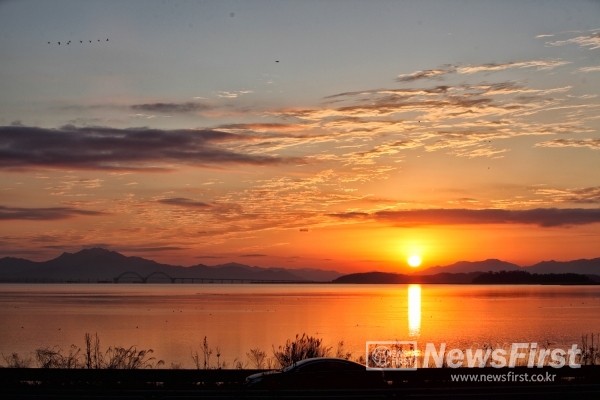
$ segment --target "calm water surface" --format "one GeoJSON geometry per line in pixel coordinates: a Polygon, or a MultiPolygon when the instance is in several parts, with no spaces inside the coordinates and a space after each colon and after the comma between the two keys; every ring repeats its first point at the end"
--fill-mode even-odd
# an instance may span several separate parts
{"type": "Polygon", "coordinates": [[[170,363],[181,363],[183,367],[192,367],[191,352],[200,351],[202,339],[206,336],[210,347],[221,349],[221,359],[231,363],[236,357],[247,362],[245,355],[251,348],[260,348],[271,354],[271,349],[304,332],[324,339],[324,343],[335,347],[341,339],[356,358],[364,353],[366,340],[413,340],[466,348],[485,343],[498,344],[517,342],[549,343],[558,347],[581,343],[581,334],[600,333],[600,286],[524,286],[428,285],[360,285],[140,284],[0,284],[0,353],[7,355],[14,352],[31,356],[36,348],[57,345],[66,350],[72,343],[82,347],[84,332],[98,333],[103,348],[114,345],[154,349],[156,357],[170,363]]]}

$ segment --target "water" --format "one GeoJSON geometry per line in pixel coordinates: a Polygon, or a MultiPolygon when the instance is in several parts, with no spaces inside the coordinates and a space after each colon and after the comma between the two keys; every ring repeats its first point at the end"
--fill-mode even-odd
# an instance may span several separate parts
{"type": "Polygon", "coordinates": [[[406,285],[346,285],[170,284],[28,284],[0,284],[0,353],[8,355],[14,352],[31,356],[37,347],[58,346],[66,350],[72,343],[82,348],[84,333],[98,333],[102,347],[138,345],[138,349],[153,349],[157,358],[189,368],[193,366],[190,354],[197,351],[201,354],[201,344],[205,335],[212,350],[211,365],[216,364],[216,347],[220,348],[220,360],[231,364],[235,358],[247,362],[246,353],[252,348],[261,348],[271,355],[272,349],[303,333],[321,338],[335,349],[339,341],[344,340],[345,349],[357,357],[364,354],[366,340],[413,340],[466,348],[488,343],[534,342],[566,347],[581,342],[581,335],[600,332],[600,286],[548,286],[406,285]]]}

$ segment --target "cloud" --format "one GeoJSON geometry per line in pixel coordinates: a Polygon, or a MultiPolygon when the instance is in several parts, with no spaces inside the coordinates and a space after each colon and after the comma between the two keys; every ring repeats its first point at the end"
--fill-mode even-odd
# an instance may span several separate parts
{"type": "Polygon", "coordinates": [[[191,208],[210,208],[212,205],[202,202],[201,202],[186,198],[167,198],[163,199],[157,200],[157,202],[164,204],[177,206],[191,208]]]}
{"type": "MultiPolygon", "coordinates": [[[[394,147],[393,143],[410,140],[416,147],[422,146],[428,151],[445,150],[450,154],[463,157],[502,157],[509,149],[497,147],[501,142],[496,140],[492,148],[489,140],[531,135],[550,135],[560,133],[582,133],[594,131],[585,126],[585,120],[582,116],[592,112],[592,104],[563,105],[570,97],[560,95],[571,90],[571,86],[535,88],[511,81],[484,82],[436,86],[427,88],[385,88],[338,93],[325,97],[327,101],[321,108],[307,109],[286,109],[268,114],[286,120],[296,120],[301,124],[330,133],[309,139],[288,140],[288,145],[299,144],[333,142],[337,144],[334,152],[309,156],[319,162],[340,161],[348,165],[352,164],[365,166],[388,161],[399,162],[408,147],[394,147]],[[530,118],[533,114],[556,110],[555,120],[530,118]],[[339,152],[344,148],[358,148],[354,158],[339,152]]],[[[549,69],[566,63],[562,61],[533,61],[485,64],[473,67],[446,66],[435,70],[451,73],[465,72],[470,79],[474,71],[498,71],[510,68],[526,68],[549,69]]],[[[423,75],[414,73],[414,77],[423,75]]]]}
{"type": "Polygon", "coordinates": [[[539,189],[535,193],[551,197],[554,201],[568,203],[592,204],[600,203],[600,187],[587,187],[589,188],[571,189],[539,189]]]}
{"type": "Polygon", "coordinates": [[[369,163],[367,164],[374,163],[373,159],[383,156],[396,154],[405,149],[411,149],[423,146],[423,143],[413,140],[402,140],[383,144],[375,147],[369,150],[347,154],[347,156],[355,162],[360,164],[369,163]],[[357,162],[356,157],[364,158],[364,162],[357,162]]]}
{"type": "Polygon", "coordinates": [[[77,127],[68,125],[57,129],[15,126],[0,126],[0,169],[22,169],[42,167],[73,169],[120,170],[152,170],[157,171],[171,169],[173,164],[185,164],[199,167],[222,164],[274,165],[285,163],[300,163],[301,159],[238,152],[228,149],[227,145],[260,139],[251,135],[243,135],[207,129],[190,129],[168,130],[141,128],[77,127]]]}
{"type": "Polygon", "coordinates": [[[600,149],[600,139],[584,139],[580,140],[572,139],[556,139],[554,140],[538,143],[534,147],[585,147],[596,150],[600,149]]]}
{"type": "Polygon", "coordinates": [[[535,61],[518,62],[498,63],[490,63],[477,66],[469,66],[457,68],[457,72],[461,74],[471,74],[479,72],[499,71],[511,68],[537,68],[537,70],[549,70],[564,65],[570,64],[570,62],[564,61],[551,61],[537,60],[535,61]]]}
{"type": "Polygon", "coordinates": [[[217,126],[216,129],[222,130],[233,131],[244,131],[267,132],[297,131],[309,128],[309,126],[298,124],[270,123],[246,123],[244,124],[226,124],[217,126]]]}
{"type": "Polygon", "coordinates": [[[207,255],[203,256],[196,256],[193,258],[208,259],[216,259],[227,258],[224,256],[218,256],[207,255]]]}
{"type": "Polygon", "coordinates": [[[564,65],[569,64],[571,62],[551,60],[535,60],[531,61],[498,63],[490,63],[473,66],[445,65],[437,69],[418,71],[408,74],[399,75],[395,81],[405,83],[425,79],[438,79],[446,75],[457,73],[460,74],[471,74],[479,72],[488,72],[499,71],[511,68],[537,68],[537,70],[549,70],[564,65]]]}
{"type": "Polygon", "coordinates": [[[590,67],[583,67],[578,69],[579,72],[593,72],[600,71],[600,66],[592,66],[590,67]]]}
{"type": "Polygon", "coordinates": [[[140,253],[151,252],[170,251],[174,251],[185,250],[189,249],[188,247],[168,246],[146,247],[131,247],[123,246],[125,247],[115,246],[111,250],[122,252],[129,252],[140,253]]]}
{"type": "Polygon", "coordinates": [[[439,78],[444,75],[450,73],[454,72],[454,68],[449,68],[443,69],[444,68],[440,69],[429,70],[417,71],[410,74],[399,75],[396,80],[398,82],[412,82],[417,80],[426,79],[439,78]]]}
{"type": "Polygon", "coordinates": [[[549,42],[545,43],[550,46],[561,46],[567,44],[573,43],[577,44],[582,47],[588,47],[592,50],[600,48],[600,32],[596,32],[591,34],[577,37],[561,41],[549,42]]]}
{"type": "Polygon", "coordinates": [[[439,85],[432,88],[422,88],[412,89],[408,88],[398,89],[388,89],[390,88],[350,92],[345,92],[333,95],[327,96],[326,95],[325,99],[329,99],[343,97],[350,97],[360,95],[375,95],[379,94],[388,95],[407,96],[428,95],[435,95],[442,94],[447,92],[453,87],[446,85],[439,85]]]}
{"type": "MultiPolygon", "coordinates": [[[[140,111],[160,113],[190,113],[204,111],[212,109],[212,107],[208,105],[201,103],[194,102],[176,103],[153,103],[130,105],[131,110],[140,111]]],[[[143,114],[135,114],[141,116],[146,116],[143,114]]]]}
{"type": "Polygon", "coordinates": [[[104,212],[78,209],[67,207],[35,208],[24,208],[0,206],[0,220],[21,220],[44,221],[62,220],[72,218],[78,216],[101,216],[108,214],[104,212]]]}
{"type": "Polygon", "coordinates": [[[243,255],[238,256],[241,257],[246,257],[250,258],[255,257],[265,257],[268,255],[262,254],[245,254],[243,255]]]}
{"type": "Polygon", "coordinates": [[[239,96],[246,94],[253,93],[253,91],[251,90],[244,90],[240,91],[230,91],[232,92],[226,91],[217,91],[213,92],[214,95],[221,98],[236,98],[239,96]]]}
{"type": "Polygon", "coordinates": [[[434,209],[390,211],[379,211],[374,213],[354,212],[329,214],[334,217],[345,220],[374,220],[393,223],[394,225],[404,227],[430,225],[469,225],[492,224],[516,224],[537,225],[543,227],[552,227],[591,224],[600,222],[600,209],[584,209],[580,208],[574,209],[538,208],[525,210],[485,209],[434,209]]]}

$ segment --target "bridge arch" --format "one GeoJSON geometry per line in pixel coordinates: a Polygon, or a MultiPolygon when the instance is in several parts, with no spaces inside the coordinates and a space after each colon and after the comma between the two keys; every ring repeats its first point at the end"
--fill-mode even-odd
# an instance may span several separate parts
{"type": "Polygon", "coordinates": [[[118,283],[121,278],[126,275],[131,274],[132,274],[140,278],[143,283],[147,282],[146,281],[146,278],[142,277],[141,275],[136,272],[132,271],[127,271],[120,274],[120,275],[114,278],[114,282],[117,283],[118,283]]]}
{"type": "Polygon", "coordinates": [[[146,283],[148,279],[152,276],[157,275],[163,275],[166,277],[173,283],[175,282],[175,278],[172,277],[166,273],[161,271],[155,271],[146,276],[144,280],[144,283],[146,283]]]}

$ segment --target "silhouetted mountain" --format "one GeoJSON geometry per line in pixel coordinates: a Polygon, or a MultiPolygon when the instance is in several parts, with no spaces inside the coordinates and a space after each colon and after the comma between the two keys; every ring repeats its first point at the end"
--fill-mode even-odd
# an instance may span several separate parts
{"type": "Polygon", "coordinates": [[[523,268],[515,264],[495,259],[487,259],[489,260],[472,262],[466,261],[462,261],[446,266],[438,266],[429,268],[422,271],[416,272],[412,275],[432,275],[442,273],[461,273],[482,272],[486,272],[493,271],[491,272],[518,270],[522,270],[523,268]]]}
{"type": "Polygon", "coordinates": [[[26,259],[20,258],[9,257],[5,257],[0,260],[0,272],[11,273],[16,273],[29,270],[36,267],[38,263],[26,259]]]}
{"type": "Polygon", "coordinates": [[[444,272],[449,273],[467,273],[479,271],[482,272],[516,271],[524,271],[532,273],[539,273],[544,274],[557,273],[595,274],[600,276],[600,257],[593,259],[582,259],[562,262],[556,261],[544,261],[531,266],[521,267],[515,264],[495,259],[491,259],[476,262],[462,261],[446,266],[438,266],[426,269],[422,271],[416,272],[412,275],[431,275],[444,272]]]}
{"type": "MultiPolygon", "coordinates": [[[[162,272],[172,277],[179,278],[234,279],[320,281],[322,276],[341,275],[335,271],[309,270],[311,269],[299,270],[297,275],[294,271],[281,268],[269,268],[253,267],[236,263],[228,263],[212,267],[200,264],[189,267],[177,266],[159,263],[139,257],[128,257],[116,252],[101,248],[91,248],[82,250],[76,253],[63,253],[59,257],[43,262],[36,262],[20,258],[7,257],[0,259],[0,279],[88,280],[94,281],[99,280],[111,281],[116,277],[125,272],[130,271],[145,277],[154,272],[162,272]]],[[[150,280],[157,281],[166,280],[164,276],[158,275],[150,280]]],[[[133,279],[140,280],[130,274],[129,280],[133,279]]]]}
{"type": "Polygon", "coordinates": [[[552,260],[550,261],[544,261],[528,267],[526,267],[526,271],[533,273],[566,273],[589,274],[596,274],[600,275],[600,258],[596,258],[594,259],[583,259],[561,262],[552,260]]]}

